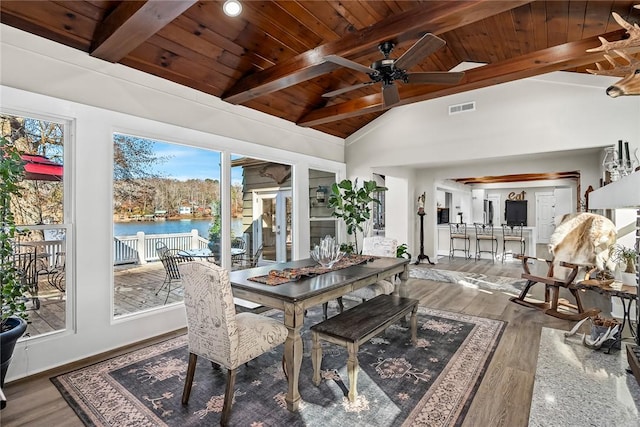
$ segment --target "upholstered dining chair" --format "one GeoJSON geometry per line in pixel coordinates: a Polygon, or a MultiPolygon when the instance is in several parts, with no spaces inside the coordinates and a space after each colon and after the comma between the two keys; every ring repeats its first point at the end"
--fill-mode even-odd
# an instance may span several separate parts
{"type": "MultiPolygon", "coordinates": [[[[395,258],[397,255],[397,240],[380,236],[372,236],[363,238],[363,244],[362,255],[370,255],[395,258]]],[[[395,288],[394,284],[388,280],[381,280],[375,283],[356,290],[346,295],[349,297],[363,301],[371,299],[382,294],[392,294],[395,288]]],[[[323,318],[327,319],[328,303],[323,303],[323,318]]],[[[338,298],[339,311],[342,312],[344,308],[342,298],[338,298]]]]}
{"type": "Polygon", "coordinates": [[[182,404],[187,405],[191,390],[198,356],[204,358],[227,369],[227,376],[223,409],[220,424],[224,427],[228,422],[233,402],[236,373],[238,367],[284,343],[288,335],[288,330],[281,322],[266,316],[246,312],[236,314],[228,271],[214,264],[198,260],[178,265],[183,280],[184,292],[184,302],[186,311],[189,359],[182,399],[182,404]]]}

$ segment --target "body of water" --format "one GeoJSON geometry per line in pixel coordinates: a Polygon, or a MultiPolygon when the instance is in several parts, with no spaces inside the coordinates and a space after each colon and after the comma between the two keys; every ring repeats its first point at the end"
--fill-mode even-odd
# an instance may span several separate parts
{"type": "MultiPolygon", "coordinates": [[[[201,237],[208,238],[208,233],[211,223],[211,219],[189,219],[185,220],[146,221],[118,222],[114,223],[114,236],[134,235],[138,232],[143,232],[149,234],[189,233],[192,229],[196,229],[201,237]]],[[[243,231],[242,220],[238,218],[234,218],[231,222],[231,229],[234,236],[241,236],[243,231]]]]}

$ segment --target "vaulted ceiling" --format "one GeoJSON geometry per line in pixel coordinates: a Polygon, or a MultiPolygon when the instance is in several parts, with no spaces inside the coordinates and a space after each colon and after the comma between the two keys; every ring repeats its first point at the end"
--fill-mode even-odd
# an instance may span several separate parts
{"type": "Polygon", "coordinates": [[[380,84],[373,84],[329,98],[321,95],[370,80],[367,74],[326,61],[327,55],[337,55],[368,67],[382,57],[377,45],[392,40],[396,45],[390,57],[398,58],[428,31],[445,40],[446,45],[415,64],[410,72],[448,71],[464,61],[487,64],[467,71],[459,83],[450,85],[420,84],[399,84],[400,105],[426,100],[555,71],[583,72],[602,59],[602,53],[586,53],[587,49],[599,46],[598,35],[610,40],[621,40],[625,33],[611,15],[614,10],[630,23],[640,22],[640,10],[631,8],[640,1],[427,1],[382,0],[370,1],[244,1],[242,14],[234,19],[223,14],[221,1],[79,1],[23,1],[1,0],[0,18],[3,23],[86,52],[95,57],[127,66],[274,116],[339,137],[346,137],[384,113],[380,84]]]}

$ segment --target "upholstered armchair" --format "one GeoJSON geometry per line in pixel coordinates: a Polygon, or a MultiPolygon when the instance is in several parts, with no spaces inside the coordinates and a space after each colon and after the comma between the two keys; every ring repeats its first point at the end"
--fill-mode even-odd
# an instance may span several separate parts
{"type": "MultiPolygon", "coordinates": [[[[386,257],[396,257],[397,245],[397,240],[380,236],[372,236],[363,238],[363,245],[362,254],[386,257]]],[[[348,294],[347,296],[365,301],[373,298],[379,295],[386,294],[391,294],[395,289],[395,285],[389,280],[381,280],[375,283],[356,290],[348,294]]],[[[327,319],[328,303],[323,303],[323,318],[327,319]]],[[[342,298],[338,298],[339,311],[342,312],[344,308],[342,298]]]]}
{"type": "MultiPolygon", "coordinates": [[[[395,258],[396,256],[398,243],[397,240],[380,236],[372,236],[363,238],[363,244],[362,255],[370,255],[395,258]]],[[[381,280],[373,284],[359,289],[347,295],[364,300],[368,300],[382,294],[392,294],[395,288],[394,284],[388,280],[381,280]]]]}
{"type": "Polygon", "coordinates": [[[221,425],[227,425],[233,401],[236,372],[238,367],[284,343],[289,332],[282,322],[265,316],[252,313],[236,313],[228,271],[214,264],[200,261],[179,264],[179,269],[183,282],[188,334],[189,361],[182,399],[184,406],[188,403],[198,355],[227,369],[227,380],[221,421],[221,425]]]}

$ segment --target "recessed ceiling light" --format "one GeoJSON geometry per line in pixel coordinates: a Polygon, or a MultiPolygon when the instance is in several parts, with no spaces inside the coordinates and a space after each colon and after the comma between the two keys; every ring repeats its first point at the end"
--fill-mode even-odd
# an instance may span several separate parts
{"type": "Polygon", "coordinates": [[[237,0],[227,0],[223,5],[223,10],[226,15],[231,17],[235,17],[239,15],[242,11],[242,7],[241,3],[237,0]]]}

